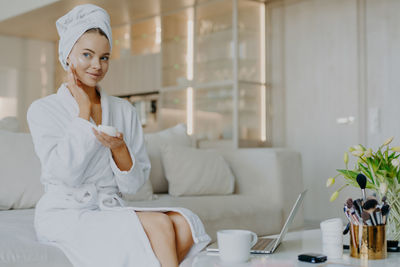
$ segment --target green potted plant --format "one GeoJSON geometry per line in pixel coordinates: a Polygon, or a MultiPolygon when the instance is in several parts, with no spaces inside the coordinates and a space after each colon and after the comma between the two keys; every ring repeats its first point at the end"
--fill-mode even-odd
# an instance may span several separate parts
{"type": "Polygon", "coordinates": [[[367,183],[366,188],[375,192],[379,198],[386,196],[387,201],[391,208],[388,222],[387,231],[388,239],[395,240],[400,240],[400,163],[399,159],[400,153],[400,146],[389,147],[390,143],[393,141],[393,137],[386,140],[375,152],[370,148],[366,148],[362,145],[351,146],[348,152],[356,158],[356,162],[353,169],[349,169],[349,153],[345,151],[344,156],[345,169],[337,169],[338,175],[328,178],[326,185],[329,187],[333,185],[338,176],[344,177],[344,184],[331,195],[330,202],[334,201],[338,196],[340,191],[344,188],[350,185],[359,188],[356,178],[359,173],[364,174],[367,178],[367,183]]]}

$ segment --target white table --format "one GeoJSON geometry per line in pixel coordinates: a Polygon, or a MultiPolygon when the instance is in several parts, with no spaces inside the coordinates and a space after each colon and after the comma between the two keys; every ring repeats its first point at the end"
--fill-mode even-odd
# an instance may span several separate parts
{"type": "MultiPolygon", "coordinates": [[[[343,258],[338,260],[329,260],[323,264],[315,264],[300,262],[297,258],[298,254],[309,252],[322,253],[321,233],[319,229],[314,230],[308,230],[288,233],[284,240],[273,254],[267,255],[252,255],[250,260],[247,264],[225,265],[219,261],[218,253],[212,253],[203,251],[192,260],[191,265],[193,267],[272,267],[317,266],[324,266],[331,267],[342,266],[391,267],[400,266],[400,252],[394,253],[388,253],[388,257],[383,260],[376,260],[364,261],[350,257],[349,250],[344,250],[343,258]],[[329,264],[325,263],[336,263],[339,265],[329,264]]],[[[348,244],[348,234],[344,242],[344,243],[348,244]]]]}

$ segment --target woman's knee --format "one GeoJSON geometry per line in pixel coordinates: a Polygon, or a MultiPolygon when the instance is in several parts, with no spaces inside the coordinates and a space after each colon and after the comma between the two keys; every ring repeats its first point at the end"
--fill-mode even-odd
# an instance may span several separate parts
{"type": "Polygon", "coordinates": [[[166,214],[158,212],[148,212],[145,214],[141,214],[139,213],[138,215],[141,220],[143,227],[148,235],[165,235],[169,237],[175,235],[173,225],[171,220],[166,214]]]}
{"type": "Polygon", "coordinates": [[[157,213],[155,216],[154,221],[155,227],[156,227],[161,231],[174,231],[173,223],[172,222],[170,218],[166,214],[162,213],[157,213]]]}
{"type": "Polygon", "coordinates": [[[181,214],[174,212],[168,212],[167,214],[170,218],[172,222],[174,225],[175,232],[180,236],[181,241],[183,241],[186,243],[191,243],[192,241],[192,235],[189,223],[187,221],[181,214]]]}
{"type": "Polygon", "coordinates": [[[176,228],[180,229],[189,230],[190,232],[190,227],[186,219],[180,214],[176,212],[168,212],[167,214],[175,226],[176,228]]]}

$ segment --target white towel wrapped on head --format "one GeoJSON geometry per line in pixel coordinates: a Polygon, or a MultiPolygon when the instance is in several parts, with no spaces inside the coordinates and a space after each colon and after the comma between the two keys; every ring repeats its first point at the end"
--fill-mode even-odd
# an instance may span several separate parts
{"type": "Polygon", "coordinates": [[[106,34],[110,44],[110,50],[112,46],[112,33],[110,23],[110,18],[108,14],[104,9],[92,4],[85,4],[77,6],[56,21],[57,30],[60,37],[59,44],[59,59],[64,69],[67,70],[67,58],[77,40],[88,30],[92,28],[99,28],[106,34]]]}

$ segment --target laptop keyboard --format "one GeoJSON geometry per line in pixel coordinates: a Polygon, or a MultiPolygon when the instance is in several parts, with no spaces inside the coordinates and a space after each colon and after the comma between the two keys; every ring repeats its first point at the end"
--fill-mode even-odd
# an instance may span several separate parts
{"type": "Polygon", "coordinates": [[[257,243],[252,247],[252,250],[265,250],[270,243],[276,240],[276,239],[263,238],[261,239],[262,238],[258,239],[257,243]]]}

